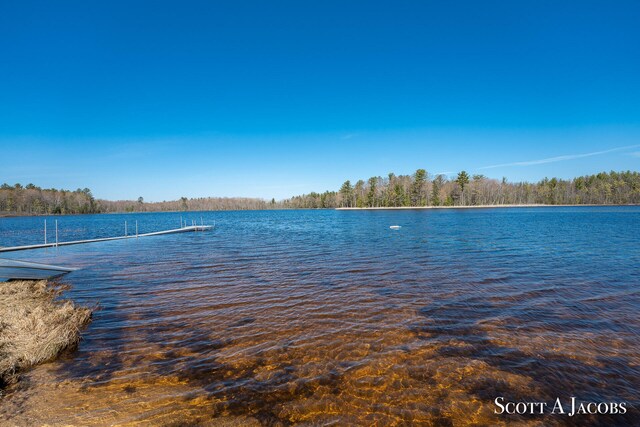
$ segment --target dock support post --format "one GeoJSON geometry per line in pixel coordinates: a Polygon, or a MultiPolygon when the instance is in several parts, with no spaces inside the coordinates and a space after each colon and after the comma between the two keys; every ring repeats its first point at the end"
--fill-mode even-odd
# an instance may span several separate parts
{"type": "Polygon", "coordinates": [[[47,242],[47,229],[46,218],[44,221],[44,243],[46,246],[47,242]]]}
{"type": "Polygon", "coordinates": [[[126,219],[124,223],[125,233],[125,238],[127,235],[127,223],[126,219]]]}

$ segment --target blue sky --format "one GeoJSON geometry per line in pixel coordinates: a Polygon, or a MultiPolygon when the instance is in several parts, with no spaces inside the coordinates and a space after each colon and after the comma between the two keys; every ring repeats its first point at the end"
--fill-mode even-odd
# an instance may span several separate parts
{"type": "Polygon", "coordinates": [[[422,166],[432,173],[454,173],[460,170],[513,180],[537,180],[547,176],[569,177],[606,170],[640,169],[640,5],[637,1],[485,1],[409,1],[139,2],[15,2],[0,4],[0,181],[64,188],[90,187],[98,197],[113,199],[145,197],[146,201],[205,196],[249,196],[282,198],[305,192],[337,189],[343,181],[390,173],[407,174],[422,166]]]}

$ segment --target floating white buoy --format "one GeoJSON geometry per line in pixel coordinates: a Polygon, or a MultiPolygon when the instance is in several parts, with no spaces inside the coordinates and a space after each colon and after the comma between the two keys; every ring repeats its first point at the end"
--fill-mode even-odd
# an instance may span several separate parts
{"type": "Polygon", "coordinates": [[[401,226],[397,225],[393,225],[389,227],[390,229],[397,230],[401,228],[401,226]]]}

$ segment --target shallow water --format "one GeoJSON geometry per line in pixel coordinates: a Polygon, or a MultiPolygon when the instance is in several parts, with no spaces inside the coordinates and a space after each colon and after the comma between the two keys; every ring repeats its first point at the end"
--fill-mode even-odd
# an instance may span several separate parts
{"type": "MultiPolygon", "coordinates": [[[[106,215],[58,217],[61,241],[123,234],[126,219],[131,233],[137,220],[140,233],[177,227],[181,218],[217,225],[212,231],[12,253],[1,256],[82,267],[62,279],[73,286],[68,296],[82,304],[100,304],[78,350],[25,373],[23,381],[0,400],[0,421],[12,425],[52,424],[209,425],[502,425],[640,425],[640,269],[640,207],[560,207],[465,210],[344,211],[274,211],[106,215]],[[628,402],[626,415],[520,416],[495,415],[493,400],[500,395],[509,400],[553,403],[554,399],[605,402],[628,402]]],[[[0,218],[0,246],[42,242],[42,218],[0,218]]]]}

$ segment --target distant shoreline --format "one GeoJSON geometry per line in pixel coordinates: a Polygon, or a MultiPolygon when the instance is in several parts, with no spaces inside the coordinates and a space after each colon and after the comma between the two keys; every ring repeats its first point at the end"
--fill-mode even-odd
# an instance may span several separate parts
{"type": "Polygon", "coordinates": [[[411,207],[407,206],[403,207],[345,207],[335,208],[335,210],[414,210],[437,209],[481,209],[504,208],[521,208],[554,207],[610,207],[633,206],[640,206],[636,204],[503,204],[499,205],[486,205],[464,206],[421,206],[411,207]]]}
{"type": "Polygon", "coordinates": [[[199,212],[233,212],[256,211],[285,211],[298,210],[302,211],[319,210],[412,210],[439,209],[481,209],[504,208],[568,207],[611,207],[634,206],[640,206],[640,204],[502,204],[500,205],[451,206],[414,206],[392,207],[343,207],[333,208],[329,207],[325,208],[284,208],[262,209],[231,209],[209,210],[166,211],[164,210],[134,211],[87,213],[50,214],[20,213],[14,213],[0,212],[0,218],[29,217],[57,217],[72,216],[95,215],[128,215],[158,213],[166,213],[183,214],[199,212]]]}

